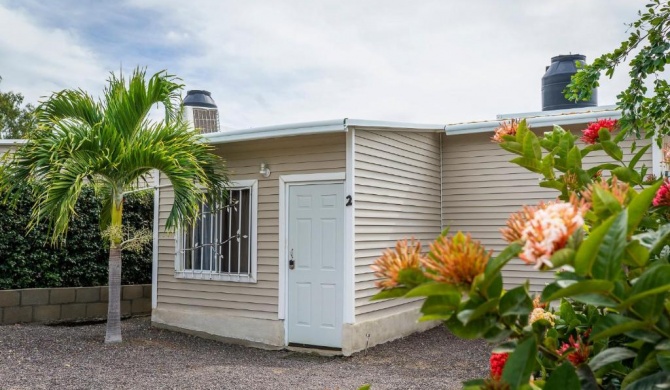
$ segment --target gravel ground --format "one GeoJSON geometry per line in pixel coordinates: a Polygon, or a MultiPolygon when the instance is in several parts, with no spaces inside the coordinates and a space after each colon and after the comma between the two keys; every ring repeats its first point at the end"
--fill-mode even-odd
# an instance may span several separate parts
{"type": "Polygon", "coordinates": [[[385,389],[460,389],[462,381],[483,376],[487,371],[490,347],[486,343],[460,340],[440,327],[375,347],[350,357],[326,357],[287,351],[269,351],[222,343],[165,330],[151,328],[149,317],[143,317],[122,321],[123,343],[116,345],[104,345],[104,324],[70,327],[29,324],[23,325],[0,326],[0,389],[320,389],[355,389],[369,382],[372,390],[385,389]]]}

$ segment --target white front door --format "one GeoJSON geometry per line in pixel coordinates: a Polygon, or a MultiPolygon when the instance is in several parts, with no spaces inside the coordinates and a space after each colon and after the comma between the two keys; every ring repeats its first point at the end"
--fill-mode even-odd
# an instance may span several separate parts
{"type": "Polygon", "coordinates": [[[328,347],[341,348],[343,304],[344,216],[343,184],[311,184],[289,186],[288,235],[288,317],[288,343],[328,347]]]}

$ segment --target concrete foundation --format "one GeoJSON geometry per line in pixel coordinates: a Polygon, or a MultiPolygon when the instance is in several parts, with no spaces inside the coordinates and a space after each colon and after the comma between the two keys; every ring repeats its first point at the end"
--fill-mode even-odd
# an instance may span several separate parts
{"type": "Polygon", "coordinates": [[[284,324],[283,320],[269,320],[230,316],[222,313],[214,308],[196,307],[185,308],[181,310],[169,309],[163,309],[159,307],[152,310],[152,326],[174,330],[223,341],[268,349],[280,349],[285,347],[284,324]]]}
{"type": "MultiPolygon", "coordinates": [[[[160,306],[152,311],[152,325],[157,327],[186,333],[230,343],[239,344],[266,349],[281,349],[286,348],[284,327],[284,320],[269,320],[230,316],[214,308],[189,307],[179,310],[172,308],[162,310],[160,306]]],[[[418,307],[411,307],[406,310],[384,317],[354,324],[344,324],[342,337],[343,343],[341,352],[324,351],[327,355],[338,354],[348,356],[369,347],[407,336],[413,333],[427,330],[439,325],[439,322],[417,322],[420,315],[418,307]]],[[[304,349],[289,348],[295,350],[308,351],[304,349]]],[[[319,350],[308,350],[313,353],[319,350]]]]}
{"type": "Polygon", "coordinates": [[[344,324],[342,340],[343,339],[342,354],[348,356],[354,353],[376,345],[407,336],[414,333],[428,330],[440,324],[438,321],[418,322],[420,316],[419,307],[411,307],[406,310],[380,318],[352,324],[344,324]]]}

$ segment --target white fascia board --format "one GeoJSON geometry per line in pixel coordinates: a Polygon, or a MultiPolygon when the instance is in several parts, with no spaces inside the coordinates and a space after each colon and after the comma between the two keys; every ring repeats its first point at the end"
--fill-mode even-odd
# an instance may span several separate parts
{"type": "Polygon", "coordinates": [[[395,122],[371,120],[355,119],[347,119],[345,123],[347,126],[354,127],[396,130],[407,131],[440,131],[444,130],[444,124],[425,124],[413,123],[395,122]]]}
{"type": "Polygon", "coordinates": [[[280,125],[227,131],[207,134],[203,134],[203,138],[212,144],[245,141],[272,138],[291,136],[343,132],[347,131],[345,123],[346,119],[333,120],[280,125]]]}
{"type": "MultiPolygon", "coordinates": [[[[562,126],[574,124],[585,123],[600,119],[617,119],[621,117],[621,112],[615,109],[606,109],[602,110],[594,110],[582,112],[571,112],[560,114],[524,117],[530,127],[542,127],[556,125],[562,126]]],[[[505,116],[498,116],[502,119],[477,122],[447,125],[443,128],[447,136],[454,135],[472,134],[476,133],[491,132],[500,125],[500,121],[512,118],[512,116],[503,115],[505,116]]],[[[515,114],[517,118],[524,118],[523,114],[515,114]]]]}
{"type": "Polygon", "coordinates": [[[28,141],[25,139],[0,139],[0,145],[21,145],[26,143],[28,141]]]}

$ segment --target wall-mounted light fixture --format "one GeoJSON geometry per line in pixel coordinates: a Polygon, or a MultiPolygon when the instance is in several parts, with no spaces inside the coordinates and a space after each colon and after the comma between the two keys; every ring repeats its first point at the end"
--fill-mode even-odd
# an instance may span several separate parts
{"type": "Polygon", "coordinates": [[[271,172],[268,164],[264,162],[262,163],[261,163],[259,172],[263,177],[267,178],[270,176],[271,172]]]}

